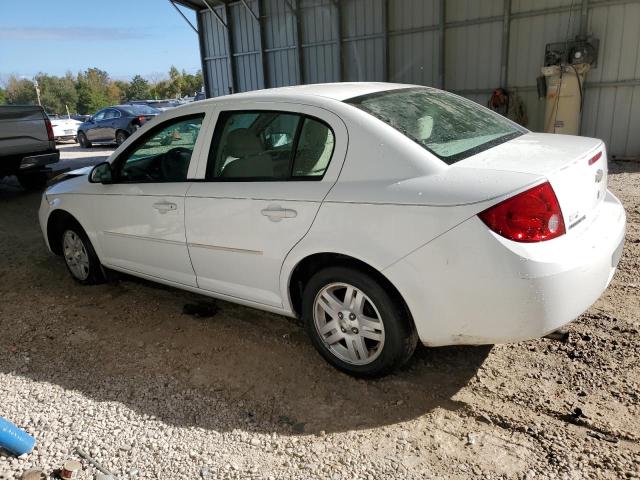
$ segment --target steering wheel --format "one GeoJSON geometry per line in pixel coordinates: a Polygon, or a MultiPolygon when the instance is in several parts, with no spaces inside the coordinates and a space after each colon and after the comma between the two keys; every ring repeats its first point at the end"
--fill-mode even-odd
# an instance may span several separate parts
{"type": "Polygon", "coordinates": [[[134,181],[139,180],[153,180],[150,174],[143,168],[134,165],[126,166],[125,170],[129,179],[134,181]]]}
{"type": "Polygon", "coordinates": [[[162,158],[161,163],[161,171],[164,180],[175,181],[181,181],[186,179],[189,163],[192,153],[191,149],[183,147],[175,147],[165,153],[162,158]]]}

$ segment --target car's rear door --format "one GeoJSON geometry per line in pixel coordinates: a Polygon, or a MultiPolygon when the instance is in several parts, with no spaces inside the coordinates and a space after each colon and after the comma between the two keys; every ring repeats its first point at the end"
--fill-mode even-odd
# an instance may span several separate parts
{"type": "Polygon", "coordinates": [[[196,286],[195,276],[186,247],[184,197],[190,185],[188,171],[196,172],[197,158],[201,149],[202,138],[199,134],[206,117],[204,107],[164,121],[148,131],[126,148],[120,156],[113,161],[114,183],[102,185],[97,195],[93,196],[97,239],[103,263],[107,266],[186,286],[196,286]]]}
{"type": "Polygon", "coordinates": [[[198,172],[199,181],[191,186],[186,196],[186,224],[188,248],[200,288],[228,296],[277,307],[283,305],[279,285],[281,267],[288,252],[308,231],[323,200],[338,177],[347,150],[347,131],[343,122],[335,115],[321,108],[283,103],[261,103],[243,110],[223,110],[219,112],[208,156],[198,172]]]}
{"type": "Polygon", "coordinates": [[[119,124],[120,119],[122,115],[120,111],[115,109],[110,108],[106,110],[105,116],[103,122],[103,130],[102,135],[105,140],[115,140],[116,131],[119,124]]]}

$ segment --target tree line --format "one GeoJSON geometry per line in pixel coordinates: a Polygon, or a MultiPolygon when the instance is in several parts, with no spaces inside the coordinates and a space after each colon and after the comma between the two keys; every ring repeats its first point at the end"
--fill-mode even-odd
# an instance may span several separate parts
{"type": "Polygon", "coordinates": [[[181,72],[173,65],[168,72],[168,78],[150,82],[138,74],[129,81],[111,79],[107,72],[96,68],[90,68],[75,75],[69,72],[63,76],[55,76],[42,73],[37,74],[33,80],[10,76],[4,88],[0,88],[0,104],[19,105],[37,104],[36,81],[40,92],[40,103],[49,114],[66,114],[68,107],[69,113],[92,114],[106,106],[119,104],[133,100],[180,98],[193,95],[201,90],[203,83],[201,70],[192,75],[185,71],[181,72]]]}

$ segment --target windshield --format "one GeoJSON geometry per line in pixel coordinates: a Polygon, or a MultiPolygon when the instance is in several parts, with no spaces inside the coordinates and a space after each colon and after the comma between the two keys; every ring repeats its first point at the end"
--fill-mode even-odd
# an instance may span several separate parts
{"type": "Polygon", "coordinates": [[[409,88],[405,89],[380,92],[350,99],[346,102],[365,111],[383,121],[413,140],[448,164],[452,164],[458,161],[524,134],[527,130],[469,100],[438,90],[426,88],[409,88]]]}
{"type": "Polygon", "coordinates": [[[122,109],[130,114],[135,115],[155,115],[160,113],[160,111],[154,108],[150,107],[146,105],[129,105],[131,106],[121,107],[122,109]]]}

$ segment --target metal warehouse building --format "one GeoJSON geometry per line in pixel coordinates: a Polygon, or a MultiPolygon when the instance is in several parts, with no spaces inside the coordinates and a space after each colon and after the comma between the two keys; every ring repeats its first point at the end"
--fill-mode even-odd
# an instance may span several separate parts
{"type": "Polygon", "coordinates": [[[545,101],[539,98],[535,79],[541,75],[547,44],[566,41],[580,34],[590,34],[597,39],[597,59],[582,86],[583,100],[581,134],[605,139],[612,156],[635,157],[640,155],[640,0],[246,0],[225,2],[220,0],[171,0],[197,11],[197,23],[206,93],[212,96],[263,88],[310,83],[342,81],[388,81],[436,86],[462,95],[485,105],[494,89],[501,86],[516,92],[525,105],[530,130],[542,130],[545,101]]]}

